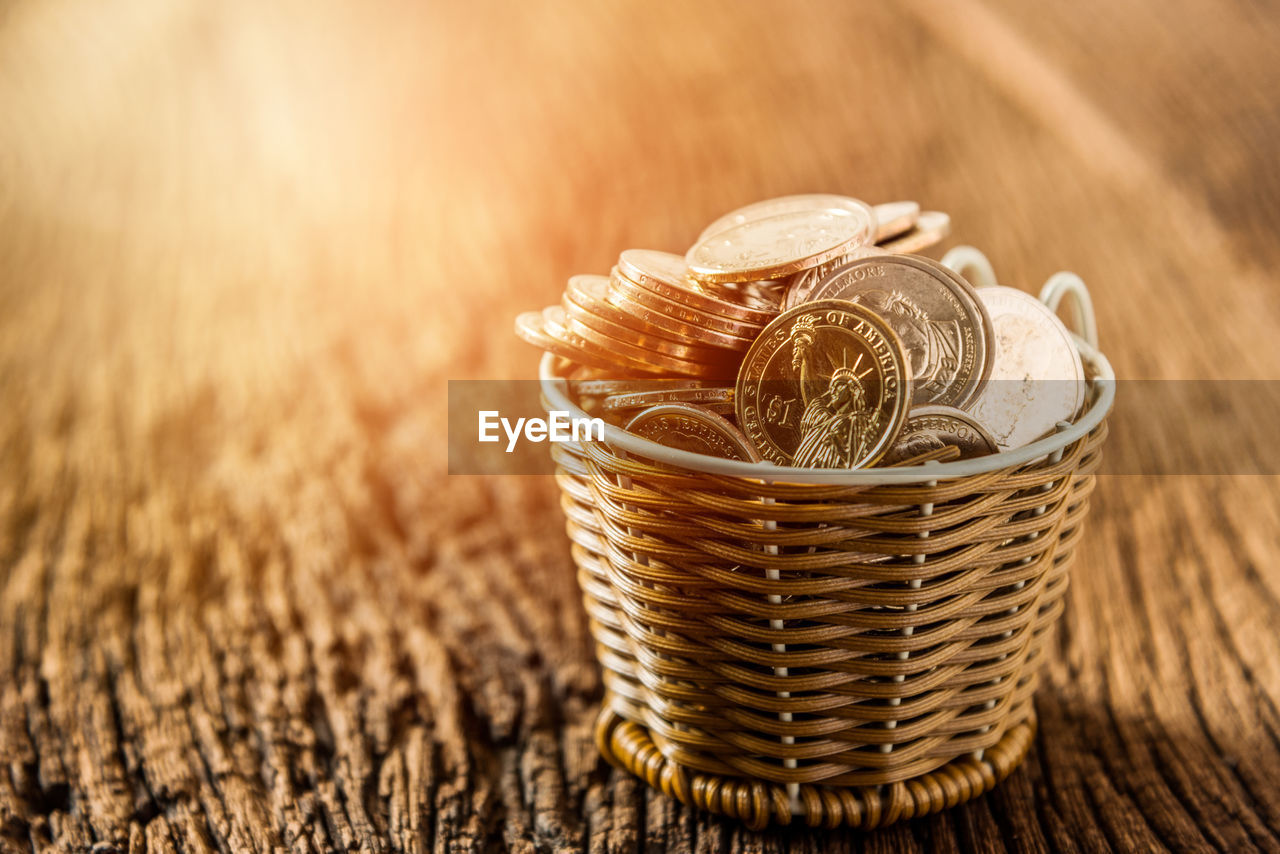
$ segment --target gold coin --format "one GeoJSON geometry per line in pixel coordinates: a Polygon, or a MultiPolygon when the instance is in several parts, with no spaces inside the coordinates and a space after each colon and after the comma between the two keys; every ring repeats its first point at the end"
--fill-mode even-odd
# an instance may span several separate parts
{"type": "Polygon", "coordinates": [[[652,250],[629,249],[621,253],[617,266],[620,274],[638,285],[677,303],[730,318],[763,325],[776,315],[777,307],[766,302],[753,305],[751,295],[745,292],[738,294],[722,289],[716,294],[702,287],[689,277],[685,259],[671,253],[652,250]]]}
{"type": "Polygon", "coordinates": [[[596,315],[643,332],[676,341],[736,351],[746,350],[752,339],[708,329],[693,323],[687,323],[622,296],[615,300],[611,299],[613,289],[608,278],[594,275],[580,275],[571,278],[564,297],[596,315]]]}
{"type": "Polygon", "coordinates": [[[977,293],[990,316],[996,339],[994,366],[985,390],[979,399],[966,408],[990,429],[1001,449],[1017,448],[1054,431],[1058,421],[1072,421],[1083,403],[1086,395],[1085,375],[1079,352],[1071,335],[1055,314],[1037,298],[1016,289],[996,286],[978,289],[977,293]]]}
{"type": "Polygon", "coordinates": [[[642,309],[656,315],[648,319],[658,326],[663,316],[675,322],[699,327],[731,337],[746,339],[748,346],[765,324],[732,319],[676,302],[638,285],[625,276],[615,266],[611,279],[610,302],[627,311],[638,311],[642,309]]]}
{"type": "Polygon", "coordinates": [[[875,236],[875,243],[881,244],[888,240],[899,236],[911,230],[914,226],[920,214],[920,208],[917,202],[911,201],[899,201],[876,205],[872,208],[876,217],[877,228],[875,236]]]}
{"type": "Polygon", "coordinates": [[[723,283],[698,282],[699,289],[708,294],[738,304],[746,305],[766,316],[768,321],[780,313],[782,296],[785,286],[785,281],[775,280],[754,280],[745,282],[723,283]]]}
{"type": "MultiPolygon", "coordinates": [[[[851,197],[829,194],[803,194],[775,198],[752,203],[722,216],[706,227],[698,237],[698,242],[745,223],[784,213],[831,209],[844,209],[869,215],[871,222],[875,222],[873,210],[865,202],[851,197]]],[[[864,242],[871,242],[870,229],[864,242]]]]}
{"type": "Polygon", "coordinates": [[[716,364],[695,362],[666,355],[642,348],[614,338],[583,323],[574,317],[567,316],[559,306],[544,308],[544,325],[550,332],[553,327],[561,325],[570,334],[585,342],[586,350],[594,349],[597,354],[607,354],[627,363],[643,365],[648,372],[657,374],[670,373],[690,376],[723,377],[732,375],[732,363],[728,361],[716,364]]]}
{"type": "Polygon", "coordinates": [[[550,335],[545,328],[542,311],[527,311],[517,316],[515,320],[515,331],[518,337],[575,365],[580,365],[613,372],[616,375],[628,372],[627,368],[607,356],[597,356],[550,335]]]}
{"type": "Polygon", "coordinates": [[[739,430],[723,417],[696,405],[681,403],[656,405],[636,415],[625,427],[628,431],[668,447],[725,459],[759,462],[760,456],[739,430]]]}
{"type": "Polygon", "coordinates": [[[613,394],[604,398],[602,406],[605,411],[627,410],[647,407],[665,403],[693,403],[720,412],[733,413],[734,389],[726,387],[705,386],[700,387],[659,389],[613,394]]]}
{"type": "Polygon", "coordinates": [[[906,422],[892,449],[881,461],[884,465],[892,465],[952,445],[959,450],[958,459],[966,459],[998,453],[999,449],[996,439],[973,415],[949,406],[924,406],[911,409],[906,422]]]}
{"type": "Polygon", "coordinates": [[[685,256],[689,271],[697,279],[710,282],[729,282],[779,278],[799,272],[845,254],[868,240],[874,231],[873,213],[843,209],[823,209],[781,213],[737,225],[696,243],[685,256]]]}
{"type": "Polygon", "coordinates": [[[940,212],[923,212],[919,216],[913,228],[897,237],[880,244],[881,250],[900,254],[920,252],[940,242],[950,234],[950,216],[940,212]]]}
{"type": "Polygon", "coordinates": [[[550,306],[543,309],[540,315],[541,328],[546,336],[557,342],[564,351],[578,354],[576,360],[594,367],[607,368],[611,367],[621,374],[665,374],[664,368],[622,354],[608,348],[602,347],[571,330],[562,309],[558,306],[550,306]]]}
{"type": "Polygon", "coordinates": [[[733,361],[737,359],[730,351],[674,341],[661,335],[658,330],[651,327],[641,328],[634,318],[620,312],[614,307],[605,302],[599,313],[576,302],[566,294],[562,299],[562,307],[567,317],[572,317],[601,333],[641,349],[689,361],[718,363],[733,361]],[[631,322],[617,322],[604,312],[617,312],[631,322]]]}
{"type": "Polygon", "coordinates": [[[891,325],[868,309],[839,299],[805,304],[780,315],[761,334],[743,360],[734,392],[739,425],[763,458],[777,464],[819,468],[857,468],[872,464],[891,448],[906,417],[913,391],[906,355],[891,325]]]}
{"type": "Polygon", "coordinates": [[[809,300],[840,299],[857,303],[874,311],[893,327],[907,354],[913,382],[913,403],[964,406],[978,396],[991,371],[994,336],[989,319],[974,289],[958,274],[930,259],[912,255],[875,254],[859,258],[831,271],[809,294],[809,300]]]}

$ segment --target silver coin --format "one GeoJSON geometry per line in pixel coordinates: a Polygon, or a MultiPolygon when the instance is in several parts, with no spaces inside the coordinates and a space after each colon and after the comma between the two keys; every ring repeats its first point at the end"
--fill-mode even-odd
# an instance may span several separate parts
{"type": "Polygon", "coordinates": [[[880,248],[885,251],[897,253],[913,253],[922,251],[940,242],[950,234],[950,217],[943,212],[929,211],[920,214],[912,228],[900,235],[880,243],[880,248]]]}
{"type": "Polygon", "coordinates": [[[1085,375],[1079,352],[1070,333],[1054,313],[1034,296],[1012,288],[995,286],[979,289],[976,293],[985,306],[995,332],[996,343],[994,363],[985,391],[967,410],[989,428],[1002,450],[1020,447],[1053,432],[1059,421],[1073,421],[1086,397],[1085,375]]]}
{"type": "Polygon", "coordinates": [[[920,214],[920,205],[913,201],[899,201],[874,205],[873,210],[876,216],[877,228],[874,241],[879,244],[910,231],[915,225],[920,214]]]}

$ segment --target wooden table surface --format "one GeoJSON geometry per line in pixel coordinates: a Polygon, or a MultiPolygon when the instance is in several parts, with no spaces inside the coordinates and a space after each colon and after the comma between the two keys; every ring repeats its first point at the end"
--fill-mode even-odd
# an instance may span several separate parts
{"type": "Polygon", "coordinates": [[[1149,411],[1120,409],[1113,423],[1113,459],[1145,450],[1164,470],[1101,477],[1051,665],[1038,692],[1039,734],[1027,763],[991,795],[955,811],[868,834],[789,830],[759,834],[679,807],[598,760],[590,736],[601,689],[550,478],[448,476],[445,462],[446,380],[533,376],[536,352],[511,336],[513,314],[555,301],[568,274],[606,271],[624,247],[682,250],[710,218],[746,201],[799,191],[842,191],[876,202],[910,197],[953,215],[955,241],[982,246],[1005,283],[1035,290],[1052,271],[1073,268],[1093,287],[1105,349],[1122,379],[1274,380],[1280,373],[1279,211],[1280,14],[1272,3],[1218,2],[1026,4],[1009,0],[885,3],[298,3],[53,2],[8,4],[0,18],[0,828],[0,848],[113,851],[386,850],[737,851],[1280,850],[1280,484],[1273,475],[1187,474],[1200,449],[1149,411]]]}

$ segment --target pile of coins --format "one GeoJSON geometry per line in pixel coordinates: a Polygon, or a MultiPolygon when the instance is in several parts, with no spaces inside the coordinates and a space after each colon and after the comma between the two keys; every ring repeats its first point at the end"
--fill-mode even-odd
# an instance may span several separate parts
{"type": "Polygon", "coordinates": [[[1029,294],[1006,287],[975,288],[950,268],[917,253],[938,243],[950,232],[950,217],[904,201],[872,206],[848,196],[817,194],[770,199],[730,212],[707,227],[684,257],[660,251],[627,249],[608,276],[580,275],[570,279],[560,305],[517,316],[516,334],[561,358],[560,368],[581,408],[662,445],[719,457],[797,467],[849,469],[981,456],[1025,445],[1073,419],[1085,401],[1084,370],[1074,340],[1051,310],[1029,294]]]}

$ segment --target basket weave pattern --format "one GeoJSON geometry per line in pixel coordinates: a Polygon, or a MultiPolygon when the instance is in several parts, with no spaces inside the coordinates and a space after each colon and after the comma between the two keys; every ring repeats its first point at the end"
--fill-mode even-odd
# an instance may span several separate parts
{"type": "Polygon", "coordinates": [[[1081,532],[1106,430],[1105,423],[1045,460],[957,479],[899,485],[851,486],[780,483],[696,473],[618,453],[605,443],[553,445],[566,524],[607,690],[596,737],[606,757],[689,804],[738,817],[752,826],[791,821],[794,801],[809,824],[874,826],[950,806],[989,789],[1015,767],[1030,746],[1034,725],[1032,697],[1047,638],[1063,606],[1068,567],[1081,532]]]}

